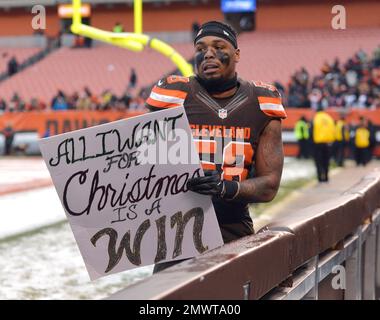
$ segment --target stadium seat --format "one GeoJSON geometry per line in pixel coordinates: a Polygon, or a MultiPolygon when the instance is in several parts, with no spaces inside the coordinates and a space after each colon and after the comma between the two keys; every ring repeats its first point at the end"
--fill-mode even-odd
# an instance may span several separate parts
{"type": "MultiPolygon", "coordinates": [[[[137,88],[152,84],[164,75],[176,69],[174,64],[167,58],[150,49],[146,49],[141,53],[136,53],[120,48],[103,45],[90,49],[78,49],[62,48],[36,64],[2,83],[0,87],[0,96],[10,99],[14,92],[18,91],[23,98],[27,100],[36,97],[48,101],[56,94],[58,89],[71,93],[75,91],[81,92],[86,85],[96,94],[100,94],[104,89],[109,89],[117,95],[121,95],[127,86],[131,67],[135,68],[138,78],[137,88]]],[[[345,61],[361,48],[370,54],[379,43],[379,28],[351,28],[346,30],[334,30],[326,29],[320,30],[260,31],[249,33],[243,33],[239,38],[239,45],[241,49],[241,59],[237,68],[239,74],[242,78],[269,82],[278,81],[286,85],[293,73],[301,67],[305,67],[312,76],[319,74],[324,61],[332,62],[335,57],[345,61]]],[[[186,59],[192,58],[193,50],[193,43],[173,45],[186,59]]]]}
{"type": "MultiPolygon", "coordinates": [[[[85,86],[89,87],[95,94],[100,94],[104,89],[109,89],[117,95],[121,95],[127,87],[131,68],[135,68],[138,77],[137,86],[141,87],[149,85],[164,75],[176,69],[175,65],[167,58],[150,49],[146,49],[141,53],[136,53],[120,48],[108,46],[101,46],[90,49],[72,48],[62,48],[48,56],[43,60],[4,82],[0,86],[0,96],[10,99],[14,92],[18,91],[22,98],[28,100],[34,97],[49,101],[56,94],[58,90],[62,90],[70,94],[76,91],[82,92],[85,86]]],[[[174,47],[187,58],[191,58],[192,50],[190,44],[179,44],[174,47]]]]}

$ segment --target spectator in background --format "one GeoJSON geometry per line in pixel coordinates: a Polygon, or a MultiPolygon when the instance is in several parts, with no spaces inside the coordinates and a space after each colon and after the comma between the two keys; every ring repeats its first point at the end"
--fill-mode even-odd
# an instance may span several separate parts
{"type": "Polygon", "coordinates": [[[64,96],[58,96],[53,105],[52,104],[52,109],[57,111],[60,110],[66,110],[68,109],[68,105],[64,96]]]}
{"type": "Polygon", "coordinates": [[[8,75],[11,76],[16,73],[17,73],[19,65],[17,61],[15,56],[11,56],[13,57],[8,61],[8,75]]]}
{"type": "Polygon", "coordinates": [[[321,72],[325,75],[326,75],[331,72],[331,68],[327,61],[326,60],[321,68],[321,72]]]}
{"type": "Polygon", "coordinates": [[[376,67],[380,67],[380,45],[378,45],[378,47],[374,50],[373,54],[374,66],[376,67]]]}
{"type": "Polygon", "coordinates": [[[380,87],[380,66],[376,68],[374,68],[372,69],[371,80],[372,83],[377,86],[380,87]]]}
{"type": "Polygon", "coordinates": [[[19,92],[14,92],[14,93],[10,101],[9,106],[9,111],[12,112],[22,111],[24,110],[25,102],[23,101],[18,93],[19,92]]]}
{"type": "Polygon", "coordinates": [[[353,107],[355,104],[357,99],[356,90],[354,87],[351,87],[345,95],[344,98],[344,102],[346,107],[353,107]]]}
{"type": "Polygon", "coordinates": [[[307,121],[305,117],[303,116],[295,123],[294,133],[297,140],[299,149],[297,157],[299,159],[305,158],[305,159],[309,158],[309,152],[308,148],[309,140],[309,126],[307,121]]]}
{"type": "Polygon", "coordinates": [[[57,35],[56,38],[56,43],[58,48],[61,48],[62,44],[63,31],[61,30],[59,30],[57,35]]]}
{"type": "Polygon", "coordinates": [[[87,96],[87,97],[91,98],[93,95],[92,91],[86,86],[85,88],[84,86],[84,91],[87,96]]]}
{"type": "Polygon", "coordinates": [[[74,48],[83,48],[85,44],[85,38],[81,36],[77,35],[76,34],[74,41],[73,49],[74,48]]]}
{"type": "Polygon", "coordinates": [[[119,102],[123,104],[125,107],[125,109],[129,109],[132,98],[132,95],[130,93],[128,88],[127,88],[124,93],[120,98],[119,102]]]}
{"type": "Polygon", "coordinates": [[[357,71],[353,70],[347,70],[346,74],[345,72],[346,83],[347,83],[349,87],[355,87],[357,85],[358,81],[358,75],[357,71]]]}
{"type": "Polygon", "coordinates": [[[75,110],[77,108],[79,97],[79,95],[77,91],[76,90],[73,94],[67,97],[68,110],[75,110]]]}
{"type": "Polygon", "coordinates": [[[337,74],[341,73],[340,65],[340,61],[338,57],[336,57],[333,63],[331,72],[335,74],[337,74]]]}
{"type": "Polygon", "coordinates": [[[364,81],[360,81],[360,82],[357,89],[357,94],[356,107],[360,108],[361,109],[368,108],[370,105],[369,106],[370,100],[369,101],[370,87],[368,83],[369,82],[364,81]]]}
{"type": "Polygon", "coordinates": [[[36,98],[32,98],[29,104],[26,105],[26,111],[38,111],[39,109],[39,103],[37,99],[36,98]]]}
{"type": "Polygon", "coordinates": [[[112,104],[113,100],[113,95],[110,90],[106,89],[108,90],[104,90],[101,96],[101,105],[100,110],[107,110],[111,109],[112,104]]]}
{"type": "Polygon", "coordinates": [[[149,98],[150,92],[151,89],[143,88],[141,88],[138,94],[139,97],[144,100],[144,105],[145,103],[145,101],[149,98]]]}
{"type": "Polygon", "coordinates": [[[2,98],[0,100],[0,114],[6,111],[7,109],[7,105],[6,101],[2,98]]]}
{"type": "Polygon", "coordinates": [[[14,138],[14,131],[12,127],[11,123],[8,122],[3,130],[3,134],[5,138],[5,146],[4,155],[11,155],[12,151],[12,146],[14,138]]]}
{"type": "Polygon", "coordinates": [[[84,40],[83,46],[86,48],[90,48],[92,47],[93,39],[89,37],[85,37],[84,40]]]}
{"type": "Polygon", "coordinates": [[[129,81],[128,89],[131,90],[129,89],[134,89],[136,87],[137,83],[137,76],[136,72],[134,68],[131,68],[131,71],[129,81]]]}
{"type": "Polygon", "coordinates": [[[38,99],[39,109],[39,110],[43,111],[41,110],[47,110],[47,106],[46,102],[42,99],[38,99]]]}
{"type": "Polygon", "coordinates": [[[80,110],[90,110],[91,108],[91,98],[86,93],[82,92],[79,96],[77,102],[76,100],[76,105],[75,109],[80,110]]]}
{"type": "Polygon", "coordinates": [[[298,77],[299,81],[303,88],[307,88],[309,80],[309,74],[305,67],[302,67],[299,73],[298,72],[298,77]]]}
{"type": "Polygon", "coordinates": [[[116,33],[122,33],[124,32],[124,28],[122,24],[120,22],[116,22],[113,28],[113,32],[116,33]]]}
{"type": "Polygon", "coordinates": [[[58,90],[57,94],[52,98],[50,105],[53,106],[58,98],[61,97],[65,97],[65,95],[63,91],[62,90],[58,90]]]}
{"type": "Polygon", "coordinates": [[[362,63],[363,64],[367,62],[367,54],[361,47],[357,53],[356,52],[356,56],[359,60],[361,64],[362,63]]]}
{"type": "Polygon", "coordinates": [[[322,99],[322,93],[320,89],[318,88],[314,88],[309,95],[309,98],[311,106],[312,109],[316,110],[321,107],[322,107],[321,101],[322,99]]]}
{"type": "Polygon", "coordinates": [[[36,98],[32,98],[30,102],[25,104],[25,111],[41,111],[46,109],[47,107],[45,103],[40,99],[36,98]]]}

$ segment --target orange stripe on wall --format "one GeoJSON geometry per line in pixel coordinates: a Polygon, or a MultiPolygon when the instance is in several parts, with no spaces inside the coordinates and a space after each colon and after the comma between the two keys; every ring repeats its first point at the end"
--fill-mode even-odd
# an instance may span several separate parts
{"type": "MultiPolygon", "coordinates": [[[[0,117],[0,131],[3,130],[7,122],[10,122],[16,131],[33,131],[42,132],[46,121],[54,121],[60,124],[64,121],[80,122],[87,121],[89,124],[101,121],[112,121],[141,114],[144,112],[112,111],[57,111],[45,112],[31,111],[33,112],[7,113],[3,113],[0,117]]],[[[283,129],[290,130],[294,128],[296,122],[301,116],[305,116],[310,121],[314,115],[314,111],[310,109],[287,108],[286,110],[287,118],[281,122],[283,129]]],[[[358,121],[359,117],[362,116],[372,121],[375,125],[380,126],[380,109],[376,110],[354,110],[347,114],[346,117],[347,122],[358,121]]],[[[339,110],[335,109],[329,109],[328,112],[335,120],[339,119],[339,110]]]]}
{"type": "Polygon", "coordinates": [[[54,111],[46,112],[30,111],[32,112],[12,113],[5,113],[0,116],[0,133],[8,123],[9,123],[15,131],[23,131],[38,132],[40,137],[43,137],[48,129],[50,130],[50,135],[54,135],[100,124],[114,121],[139,115],[144,112],[105,111],[104,112],[94,111],[54,111]]]}
{"type": "MultiPolygon", "coordinates": [[[[9,113],[3,113],[0,117],[0,132],[2,132],[6,125],[10,123],[15,131],[23,131],[38,132],[41,138],[48,128],[51,130],[50,135],[53,135],[96,125],[143,114],[143,112],[95,111],[57,111],[45,112],[31,111],[33,112],[9,113]]],[[[286,109],[287,118],[282,121],[282,127],[286,130],[293,130],[295,123],[301,116],[305,116],[309,120],[313,118],[314,111],[309,109],[286,109]]],[[[378,110],[354,110],[345,116],[348,123],[358,122],[360,115],[372,121],[376,126],[380,126],[380,109],[378,110]]],[[[293,156],[297,154],[298,146],[295,144],[285,144],[284,148],[286,156],[293,156]]],[[[331,109],[327,111],[335,120],[339,119],[339,109],[331,109]]],[[[380,156],[380,145],[375,150],[375,155],[380,156]]]]}

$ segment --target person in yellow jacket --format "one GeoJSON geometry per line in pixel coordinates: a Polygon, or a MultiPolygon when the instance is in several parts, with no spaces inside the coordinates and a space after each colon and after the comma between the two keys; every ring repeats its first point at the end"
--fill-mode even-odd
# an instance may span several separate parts
{"type": "Polygon", "coordinates": [[[330,158],[330,149],[331,145],[335,140],[335,123],[332,117],[326,112],[321,108],[319,108],[313,118],[311,131],[312,135],[313,146],[314,160],[316,165],[318,181],[321,182],[328,182],[329,178],[328,177],[330,158]]]}
{"type": "Polygon", "coordinates": [[[370,144],[370,132],[367,126],[367,124],[366,120],[362,117],[360,117],[360,122],[358,126],[355,131],[355,135],[354,139],[355,145],[355,159],[357,166],[363,165],[364,166],[367,164],[368,160],[368,156],[370,144]]]}
{"type": "Polygon", "coordinates": [[[309,158],[309,150],[308,146],[309,142],[309,125],[306,118],[303,115],[296,123],[294,129],[294,133],[297,140],[299,149],[298,152],[297,159],[304,158],[306,159],[309,158]]]}

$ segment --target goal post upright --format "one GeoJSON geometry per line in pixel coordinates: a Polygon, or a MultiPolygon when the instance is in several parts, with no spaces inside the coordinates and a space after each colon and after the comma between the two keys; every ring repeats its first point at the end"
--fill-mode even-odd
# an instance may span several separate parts
{"type": "Polygon", "coordinates": [[[90,26],[82,24],[81,13],[81,0],[72,0],[73,6],[73,22],[71,26],[71,31],[76,34],[124,48],[137,52],[142,51],[146,45],[167,57],[175,64],[184,76],[191,76],[193,73],[193,69],[192,65],[188,63],[184,57],[177,52],[173,47],[159,39],[151,37],[142,33],[142,25],[143,19],[142,15],[143,5],[143,0],[134,0],[134,33],[129,32],[117,33],[106,31],[90,26]]]}

